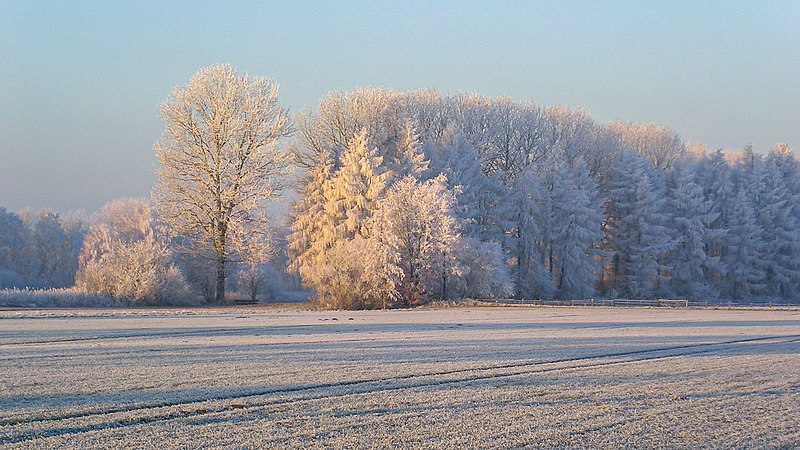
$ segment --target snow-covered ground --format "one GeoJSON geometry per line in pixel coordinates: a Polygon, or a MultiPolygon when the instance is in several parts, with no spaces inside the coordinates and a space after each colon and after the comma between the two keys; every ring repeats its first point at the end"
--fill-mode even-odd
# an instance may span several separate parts
{"type": "Polygon", "coordinates": [[[460,308],[402,311],[325,312],[249,307],[217,309],[113,310],[0,310],[0,444],[14,448],[251,447],[302,448],[490,448],[494,447],[695,448],[800,447],[800,311],[758,311],[572,308],[460,308]]]}

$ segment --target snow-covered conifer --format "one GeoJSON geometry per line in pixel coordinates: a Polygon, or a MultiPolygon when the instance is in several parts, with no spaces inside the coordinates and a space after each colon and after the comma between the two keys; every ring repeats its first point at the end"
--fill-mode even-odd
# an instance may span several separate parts
{"type": "Polygon", "coordinates": [[[759,260],[760,269],[764,272],[765,294],[774,297],[792,298],[798,295],[798,287],[800,287],[800,229],[797,225],[793,211],[796,206],[793,201],[796,197],[792,195],[783,179],[781,171],[781,158],[773,153],[764,160],[759,157],[756,161],[751,176],[747,178],[748,189],[752,194],[754,210],[761,233],[760,239],[763,246],[759,260]]]}
{"type": "Polygon", "coordinates": [[[485,176],[482,171],[480,159],[474,146],[459,133],[451,128],[445,132],[441,153],[432,168],[436,172],[445,174],[449,189],[456,192],[456,214],[463,222],[463,235],[486,241],[500,242],[505,230],[509,229],[512,212],[507,200],[508,192],[497,175],[485,176]]]}
{"type": "Polygon", "coordinates": [[[383,168],[383,158],[377,154],[377,149],[368,146],[366,130],[362,130],[354,136],[341,158],[341,165],[332,177],[325,204],[325,211],[334,222],[335,240],[352,239],[356,236],[367,237],[365,226],[367,222],[377,208],[378,200],[383,196],[390,174],[383,168]]]}
{"type": "Polygon", "coordinates": [[[695,182],[695,174],[690,167],[681,166],[670,174],[668,198],[671,215],[669,226],[673,241],[667,263],[671,276],[670,285],[674,293],[683,298],[694,298],[701,299],[716,298],[719,294],[710,282],[708,274],[720,271],[719,258],[710,256],[706,252],[707,243],[718,239],[721,230],[711,229],[711,224],[716,216],[711,210],[711,202],[704,197],[702,187],[695,182]]]}
{"type": "Polygon", "coordinates": [[[516,240],[513,253],[515,258],[514,273],[514,283],[516,287],[516,296],[524,298],[550,299],[555,296],[556,289],[548,267],[549,256],[551,252],[552,212],[553,207],[548,187],[544,182],[545,178],[528,167],[514,183],[511,200],[515,213],[514,236],[516,240]]]}
{"type": "Polygon", "coordinates": [[[594,294],[594,283],[600,264],[597,247],[602,239],[602,209],[597,197],[597,184],[590,178],[586,165],[582,160],[578,160],[575,167],[565,167],[552,174],[552,188],[551,193],[552,215],[550,220],[551,228],[550,234],[553,265],[550,269],[553,276],[554,284],[559,298],[586,298],[594,294]]]}
{"type": "Polygon", "coordinates": [[[632,152],[622,152],[615,162],[611,175],[609,197],[606,209],[606,240],[607,250],[611,254],[610,271],[610,281],[615,290],[633,298],[649,298],[665,287],[664,267],[661,262],[662,255],[670,248],[666,226],[668,219],[664,211],[664,196],[657,190],[658,184],[653,180],[654,175],[649,166],[641,157],[632,152]]]}
{"type": "Polygon", "coordinates": [[[291,231],[288,237],[289,256],[291,260],[289,268],[298,271],[307,284],[316,285],[315,270],[321,264],[325,252],[334,246],[336,242],[334,217],[330,216],[326,210],[326,203],[330,197],[332,162],[327,158],[321,157],[309,173],[301,190],[299,198],[292,206],[290,211],[291,231]]]}
{"type": "Polygon", "coordinates": [[[765,274],[761,268],[760,259],[763,250],[762,231],[758,224],[747,191],[741,187],[736,192],[730,214],[727,218],[727,231],[725,245],[721,259],[726,264],[726,282],[722,294],[734,300],[739,300],[751,298],[763,292],[765,288],[764,282],[765,274]]]}
{"type": "Polygon", "coordinates": [[[419,180],[424,179],[429,167],[429,163],[422,149],[423,147],[420,141],[420,137],[412,121],[408,119],[403,123],[400,136],[396,146],[394,166],[395,175],[399,177],[410,175],[419,180]]]}

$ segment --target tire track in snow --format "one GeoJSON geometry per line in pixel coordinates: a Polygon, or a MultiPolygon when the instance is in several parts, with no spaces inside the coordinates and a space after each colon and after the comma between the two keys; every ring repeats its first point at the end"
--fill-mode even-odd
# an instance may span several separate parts
{"type": "Polygon", "coordinates": [[[138,425],[224,413],[234,410],[240,411],[299,402],[328,399],[347,396],[472,382],[559,371],[580,370],[674,358],[725,351],[747,343],[786,344],[800,342],[800,335],[778,335],[713,342],[709,342],[559,359],[547,361],[528,361],[472,368],[435,371],[361,380],[354,380],[270,389],[172,402],[164,402],[142,405],[130,405],[65,414],[24,419],[0,419],[0,426],[22,426],[40,423],[96,418],[114,414],[143,413],[148,415],[107,421],[97,424],[66,426],[8,433],[0,436],[0,444],[19,443],[49,437],[128,427],[138,425]],[[283,399],[279,398],[245,405],[224,405],[213,408],[203,403],[247,399],[274,395],[304,393],[310,394],[295,398],[283,399]],[[358,387],[365,387],[340,393],[322,392],[314,395],[313,391],[358,387]],[[158,412],[159,409],[180,407],[189,408],[176,411],[158,412]],[[434,379],[450,375],[466,375],[450,379],[434,379]],[[618,360],[595,362],[601,359],[622,358],[618,360]],[[398,382],[412,380],[407,385],[398,382]]]}

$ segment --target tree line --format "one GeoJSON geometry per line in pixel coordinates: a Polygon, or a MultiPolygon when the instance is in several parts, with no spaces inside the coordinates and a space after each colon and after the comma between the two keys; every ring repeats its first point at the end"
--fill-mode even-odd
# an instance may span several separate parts
{"type": "MultiPolygon", "coordinates": [[[[528,298],[585,298],[595,296],[638,298],[672,297],[706,299],[796,298],[800,284],[799,165],[790,148],[781,143],[765,156],[748,147],[741,151],[712,152],[698,146],[687,146],[676,133],[660,125],[617,122],[601,126],[584,112],[470,95],[443,96],[434,91],[399,92],[383,89],[360,89],[326,96],[315,111],[301,115],[292,151],[297,163],[311,170],[291,215],[290,247],[295,267],[320,296],[336,306],[357,280],[376,279],[375,285],[389,287],[398,304],[414,304],[434,298],[514,296],[528,298]],[[397,210],[396,197],[402,194],[408,204],[423,196],[408,189],[409,184],[422,191],[429,185],[442,185],[441,195],[454,198],[428,215],[419,212],[429,200],[419,200],[412,216],[437,229],[448,228],[449,232],[438,238],[416,223],[407,230],[387,232],[388,222],[408,224],[406,217],[387,215],[386,209],[397,210]],[[418,246],[426,239],[439,239],[430,256],[420,257],[402,246],[418,246]],[[344,263],[353,268],[350,280],[332,279],[326,275],[344,263]],[[359,205],[359,229],[347,228],[350,203],[359,205]],[[379,273],[362,276],[370,269],[379,273]]],[[[360,295],[362,306],[374,306],[365,293],[360,295]]]]}
{"type": "MultiPolygon", "coordinates": [[[[62,252],[75,270],[49,285],[65,286],[74,280],[80,288],[161,303],[172,297],[201,294],[205,299],[224,302],[228,285],[255,293],[266,278],[277,279],[280,272],[296,274],[323,307],[340,308],[373,308],[422,304],[433,299],[507,297],[571,299],[593,297],[732,299],[773,298],[796,299],[800,285],[800,167],[789,146],[781,143],[765,155],[748,147],[740,151],[710,151],[698,145],[686,145],[676,133],[661,125],[620,122],[598,124],[585,112],[470,94],[442,95],[433,90],[402,92],[385,89],[362,89],[326,95],[314,111],[303,111],[292,120],[277,101],[277,87],[269,80],[241,75],[228,65],[201,69],[186,86],[176,87],[160,109],[166,127],[155,147],[160,166],[152,200],[122,200],[110,203],[89,224],[62,226],[86,237],[62,252]],[[269,221],[264,208],[289,182],[292,167],[298,196],[287,217],[285,231],[269,221]]],[[[0,216],[0,279],[6,286],[44,279],[49,251],[32,251],[35,223],[3,210],[0,216]]]]}

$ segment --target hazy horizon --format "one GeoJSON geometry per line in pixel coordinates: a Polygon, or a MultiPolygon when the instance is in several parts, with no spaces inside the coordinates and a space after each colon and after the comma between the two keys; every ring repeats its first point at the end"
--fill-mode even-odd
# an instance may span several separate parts
{"type": "Polygon", "coordinates": [[[220,8],[211,3],[67,3],[10,1],[0,5],[0,48],[5,57],[0,69],[0,155],[5,171],[0,180],[0,206],[13,210],[49,207],[62,212],[84,208],[90,214],[115,197],[147,196],[154,181],[153,144],[163,129],[157,110],[173,86],[185,84],[198,69],[213,63],[229,63],[243,72],[275,79],[281,88],[280,100],[293,114],[304,108],[314,108],[325,92],[363,87],[384,87],[402,90],[433,88],[446,93],[476,92],[489,96],[507,95],[516,100],[586,109],[601,124],[617,119],[638,122],[657,122],[673,129],[688,142],[699,142],[715,148],[739,149],[750,143],[763,152],[779,141],[800,147],[800,91],[795,84],[800,68],[800,3],[788,1],[675,3],[605,2],[508,2],[485,4],[361,2],[285,5],[240,2],[220,8]]]}

